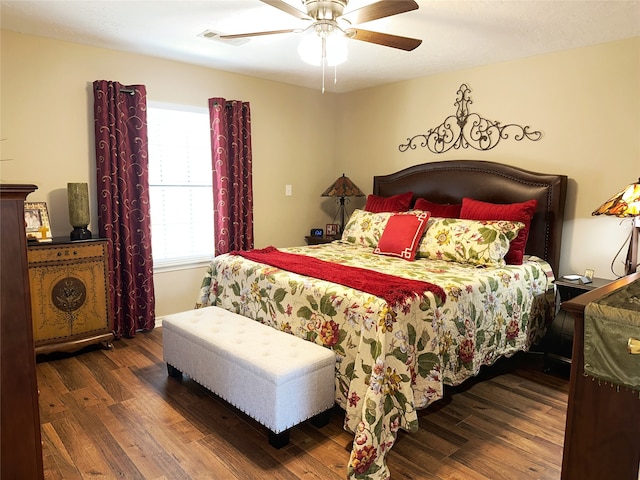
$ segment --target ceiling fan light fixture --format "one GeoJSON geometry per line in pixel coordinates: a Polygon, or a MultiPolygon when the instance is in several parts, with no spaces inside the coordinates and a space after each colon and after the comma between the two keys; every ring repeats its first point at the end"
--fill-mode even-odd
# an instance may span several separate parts
{"type": "Polygon", "coordinates": [[[289,0],[260,0],[260,1],[300,20],[313,22],[305,28],[222,35],[219,37],[226,40],[232,39],[299,32],[305,32],[297,50],[302,60],[314,66],[322,66],[322,92],[325,92],[325,67],[334,67],[334,84],[337,84],[337,66],[347,60],[347,40],[351,39],[385,46],[407,51],[412,51],[423,42],[418,39],[372,31],[359,28],[357,24],[364,23],[416,10],[420,7],[415,0],[379,0],[346,13],[344,12],[350,0],[299,0],[304,5],[306,12],[294,7],[289,0]]]}
{"type": "Polygon", "coordinates": [[[330,32],[317,32],[314,30],[305,34],[298,47],[298,52],[302,60],[306,63],[316,66],[322,65],[324,60],[327,66],[335,66],[344,63],[348,57],[347,39],[340,30],[334,30],[330,32]]]}
{"type": "Polygon", "coordinates": [[[329,20],[334,21],[343,14],[344,9],[348,3],[348,0],[302,0],[308,15],[315,20],[319,21],[324,20],[329,20]]]}

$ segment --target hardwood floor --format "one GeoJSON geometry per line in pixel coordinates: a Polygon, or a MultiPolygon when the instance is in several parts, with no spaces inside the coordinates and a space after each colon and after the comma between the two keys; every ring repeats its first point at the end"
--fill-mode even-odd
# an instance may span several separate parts
{"type": "MultiPolygon", "coordinates": [[[[112,479],[344,479],[353,437],[342,428],[343,412],[336,408],[328,425],[319,429],[307,423],[292,429],[290,445],[277,451],[268,444],[266,430],[256,422],[211,394],[185,376],[181,382],[168,377],[162,358],[162,327],[151,332],[138,334],[135,338],[116,341],[112,350],[94,348],[79,354],[39,358],[37,369],[40,400],[45,478],[66,480],[95,478],[112,479]]],[[[542,359],[534,354],[523,354],[499,363],[475,379],[457,388],[448,388],[446,398],[419,413],[420,430],[412,434],[400,433],[398,440],[387,457],[392,479],[460,479],[469,480],[560,479],[568,386],[567,378],[542,373],[542,359]]]]}

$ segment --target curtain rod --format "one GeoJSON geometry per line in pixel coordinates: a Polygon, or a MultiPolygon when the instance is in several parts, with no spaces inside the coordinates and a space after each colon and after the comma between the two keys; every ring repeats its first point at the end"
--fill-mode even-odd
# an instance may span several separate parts
{"type": "MultiPolygon", "coordinates": [[[[119,93],[127,93],[131,95],[134,95],[135,93],[135,89],[131,88],[123,87],[124,88],[120,88],[119,93]]],[[[95,85],[95,89],[98,90],[100,87],[97,85],[95,85]]]]}

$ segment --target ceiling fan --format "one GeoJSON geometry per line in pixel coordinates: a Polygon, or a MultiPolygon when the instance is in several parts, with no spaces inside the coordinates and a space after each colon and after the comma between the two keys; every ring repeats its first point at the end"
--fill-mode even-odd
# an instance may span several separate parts
{"type": "Polygon", "coordinates": [[[347,13],[343,13],[348,4],[349,0],[300,0],[306,9],[306,13],[281,0],[259,0],[265,3],[299,19],[313,22],[304,28],[233,34],[218,36],[222,39],[233,39],[257,36],[287,33],[297,33],[312,29],[322,38],[341,33],[348,38],[408,51],[412,51],[421,44],[423,40],[361,29],[355,25],[362,23],[403,13],[418,9],[418,4],[413,0],[381,0],[347,13]]]}

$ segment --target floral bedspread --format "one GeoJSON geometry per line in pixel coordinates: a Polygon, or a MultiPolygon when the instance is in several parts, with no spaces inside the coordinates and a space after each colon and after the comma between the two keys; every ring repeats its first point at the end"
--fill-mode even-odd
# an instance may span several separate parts
{"type": "Polygon", "coordinates": [[[208,269],[199,292],[197,306],[215,305],[332,349],[336,354],[336,402],[346,411],[345,428],[355,434],[348,470],[348,478],[385,479],[390,477],[384,455],[393,445],[399,428],[414,432],[418,427],[417,410],[443,397],[443,384],[455,385],[478,373],[481,366],[490,364],[502,356],[525,350],[542,334],[551,317],[554,301],[551,268],[546,262],[533,257],[520,266],[492,267],[482,268],[448,261],[419,259],[413,262],[374,254],[371,248],[338,241],[330,244],[280,249],[286,251],[433,283],[442,287],[448,295],[444,303],[430,292],[392,309],[380,298],[340,285],[287,272],[229,254],[216,257],[208,269]]]}

